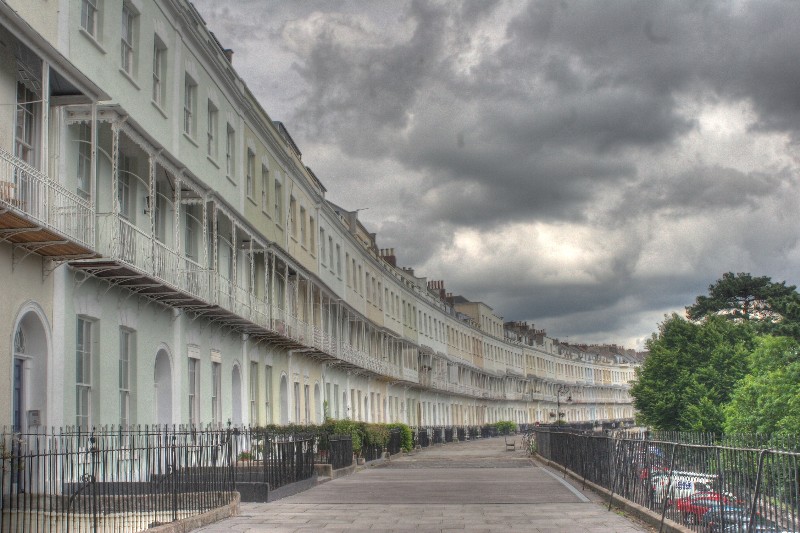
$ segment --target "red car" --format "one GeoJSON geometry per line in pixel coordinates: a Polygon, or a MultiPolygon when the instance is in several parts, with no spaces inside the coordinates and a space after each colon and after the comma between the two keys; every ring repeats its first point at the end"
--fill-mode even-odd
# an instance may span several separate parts
{"type": "Polygon", "coordinates": [[[711,508],[719,505],[720,503],[725,504],[732,504],[736,503],[732,497],[716,492],[698,492],[679,499],[675,501],[675,508],[680,512],[685,522],[689,524],[696,524],[700,522],[700,518],[711,508]]]}

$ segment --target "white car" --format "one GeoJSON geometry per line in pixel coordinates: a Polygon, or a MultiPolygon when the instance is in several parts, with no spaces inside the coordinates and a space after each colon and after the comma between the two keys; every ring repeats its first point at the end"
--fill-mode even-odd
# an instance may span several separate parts
{"type": "Polygon", "coordinates": [[[677,499],[692,495],[697,492],[711,492],[717,490],[718,482],[718,476],[714,474],[708,474],[692,472],[674,471],[670,477],[669,472],[659,473],[652,478],[654,494],[654,501],[659,504],[666,498],[670,503],[677,499]]]}

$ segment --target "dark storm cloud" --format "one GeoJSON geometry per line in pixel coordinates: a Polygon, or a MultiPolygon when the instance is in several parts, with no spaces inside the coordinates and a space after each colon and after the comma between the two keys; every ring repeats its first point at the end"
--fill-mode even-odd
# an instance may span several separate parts
{"type": "Polygon", "coordinates": [[[662,309],[680,309],[692,302],[697,293],[691,290],[676,292],[674,286],[691,287],[698,283],[709,284],[705,278],[670,276],[642,281],[630,278],[613,283],[598,284],[580,283],[555,286],[549,285],[527,285],[528,280],[506,278],[503,286],[475,288],[484,292],[486,303],[503,302],[503,307],[495,310],[507,319],[524,319],[541,326],[547,324],[553,335],[568,336],[575,342],[593,337],[598,332],[622,331],[631,321],[631,314],[651,313],[658,321],[663,315],[662,309]]]}
{"type": "MultiPolygon", "coordinates": [[[[605,180],[615,180],[631,175],[634,170],[631,166],[588,159],[579,154],[557,151],[544,156],[527,158],[510,162],[506,159],[499,159],[495,165],[487,165],[480,152],[449,166],[451,170],[464,169],[462,174],[445,175],[444,170],[431,177],[427,184],[427,190],[419,202],[440,218],[456,225],[486,227],[529,219],[534,211],[538,219],[558,219],[583,220],[586,214],[583,205],[592,201],[596,184],[605,180]],[[479,167],[485,167],[486,173],[468,179],[479,167]]],[[[515,156],[509,151],[509,159],[515,156]]]]}
{"type": "Polygon", "coordinates": [[[333,200],[349,208],[370,207],[360,215],[384,247],[394,246],[401,262],[434,279],[445,277],[449,288],[470,298],[484,300],[506,318],[544,321],[556,332],[614,341],[613,335],[648,336],[634,330],[663,311],[681,310],[725,271],[751,271],[783,280],[794,274],[800,255],[797,237],[797,147],[800,142],[800,3],[777,1],[550,1],[514,2],[385,1],[367,2],[313,0],[221,3],[199,0],[198,5],[213,31],[238,52],[234,63],[272,116],[285,122],[333,200]],[[473,231],[484,250],[478,259],[459,248],[455,237],[473,231]],[[531,250],[535,226],[559,233],[542,249],[531,250]],[[578,256],[561,261],[560,243],[571,243],[578,256]],[[510,233],[510,223],[524,228],[510,233]]]}
{"type": "MultiPolygon", "coordinates": [[[[541,216],[578,216],[592,197],[592,190],[600,181],[629,179],[636,166],[622,151],[633,146],[661,149],[694,126],[692,120],[681,115],[676,105],[676,93],[691,84],[702,84],[702,74],[729,70],[727,66],[708,69],[726,57],[708,57],[726,47],[704,45],[704,29],[732,25],[730,13],[705,6],[685,13],[682,6],[644,6],[637,3],[534,4],[508,26],[508,42],[494,55],[483,58],[467,72],[458,71],[455,55],[470,45],[468,38],[447,39],[447,35],[472,35],[480,18],[465,15],[461,4],[442,6],[414,2],[402,14],[415,28],[408,40],[392,46],[336,42],[334,31],[322,31],[296,68],[311,90],[295,118],[316,142],[336,143],[352,155],[367,159],[397,156],[410,168],[427,172],[434,187],[457,188],[464,183],[464,195],[442,195],[447,204],[428,205],[453,223],[489,224],[527,216],[536,208],[541,216]],[[576,168],[575,158],[586,151],[595,157],[576,168]],[[562,162],[557,169],[550,163],[558,158],[562,162]]],[[[719,88],[719,81],[711,79],[707,85],[719,88]]]]}
{"type": "Polygon", "coordinates": [[[629,87],[645,93],[661,93],[668,99],[677,92],[704,86],[725,97],[750,99],[758,109],[763,126],[797,132],[800,102],[796,96],[800,78],[800,63],[793,52],[800,44],[800,35],[796,30],[800,21],[800,7],[796,3],[776,1],[734,3],[730,2],[559,2],[532,3],[527,11],[510,25],[509,32],[514,38],[508,58],[524,62],[528,54],[540,56],[555,50],[579,59],[592,83],[629,87]]]}
{"type": "Polygon", "coordinates": [[[652,211],[667,210],[674,214],[681,212],[696,212],[703,210],[756,208],[763,199],[775,194],[788,182],[796,179],[786,170],[773,174],[758,172],[745,173],[736,169],[716,166],[691,168],[677,174],[665,176],[644,183],[626,193],[630,201],[639,201],[638,205],[652,211]]]}
{"type": "Polygon", "coordinates": [[[446,25],[448,11],[443,7],[415,2],[408,7],[407,18],[417,23],[409,41],[390,46],[375,40],[362,43],[339,42],[337,29],[348,28],[354,34],[366,33],[357,20],[346,18],[336,18],[334,26],[327,26],[319,33],[302,62],[295,63],[294,67],[307,83],[309,90],[305,104],[298,107],[295,119],[315,138],[328,140],[332,137],[353,154],[369,158],[386,154],[398,132],[406,126],[409,111],[413,109],[425,88],[425,79],[435,79],[446,53],[442,27],[446,25]]]}

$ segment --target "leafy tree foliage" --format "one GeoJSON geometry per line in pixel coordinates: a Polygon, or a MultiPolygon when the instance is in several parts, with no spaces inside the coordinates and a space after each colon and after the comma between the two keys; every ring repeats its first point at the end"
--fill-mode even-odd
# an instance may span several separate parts
{"type": "Polygon", "coordinates": [[[631,391],[640,421],[657,429],[745,433],[800,433],[800,295],[794,286],[774,282],[767,276],[754,277],[747,273],[727,273],[709,287],[708,296],[698,296],[694,305],[686,308],[689,321],[675,315],[666,318],[648,344],[650,354],[639,369],[631,391]]]}
{"type": "Polygon", "coordinates": [[[750,372],[739,384],[732,396],[731,402],[726,408],[726,431],[733,433],[800,433],[800,343],[794,338],[764,336],[757,339],[756,347],[750,356],[750,372]]]}
{"type": "Polygon", "coordinates": [[[795,290],[790,294],[772,299],[771,306],[774,311],[781,316],[782,320],[775,322],[771,321],[760,324],[759,329],[761,332],[771,334],[775,336],[785,336],[800,340],[800,295],[795,290]]]}
{"type": "MultiPolygon", "coordinates": [[[[747,273],[735,273],[727,272],[715,283],[709,286],[709,296],[697,296],[695,304],[686,308],[688,319],[697,321],[716,315],[721,315],[733,320],[744,321],[755,319],[768,324],[779,323],[784,317],[781,312],[789,312],[791,306],[799,304],[795,286],[786,286],[785,282],[776,283],[766,276],[754,277],[747,273]]],[[[794,312],[800,317],[800,311],[794,312]]]]}
{"type": "Polygon", "coordinates": [[[745,324],[738,324],[718,316],[712,316],[700,323],[690,322],[674,313],[660,325],[659,332],[648,341],[649,355],[638,369],[631,393],[641,423],[663,430],[688,430],[721,432],[724,427],[724,405],[728,402],[735,385],[748,371],[747,358],[753,346],[754,330],[745,324]]]}

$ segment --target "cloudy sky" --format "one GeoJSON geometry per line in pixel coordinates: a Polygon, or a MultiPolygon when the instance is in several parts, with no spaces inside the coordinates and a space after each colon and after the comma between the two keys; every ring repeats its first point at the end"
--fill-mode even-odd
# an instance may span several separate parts
{"type": "Polygon", "coordinates": [[[382,248],[394,247],[400,265],[414,267],[418,275],[444,280],[448,291],[487,303],[507,320],[529,320],[555,337],[572,342],[613,342],[640,349],[668,312],[681,311],[726,271],[747,272],[798,285],[798,225],[800,130],[800,3],[784,1],[493,1],[195,0],[195,5],[224,46],[234,49],[234,66],[273,119],[285,122],[308,164],[326,185],[330,200],[359,214],[382,248]]]}

